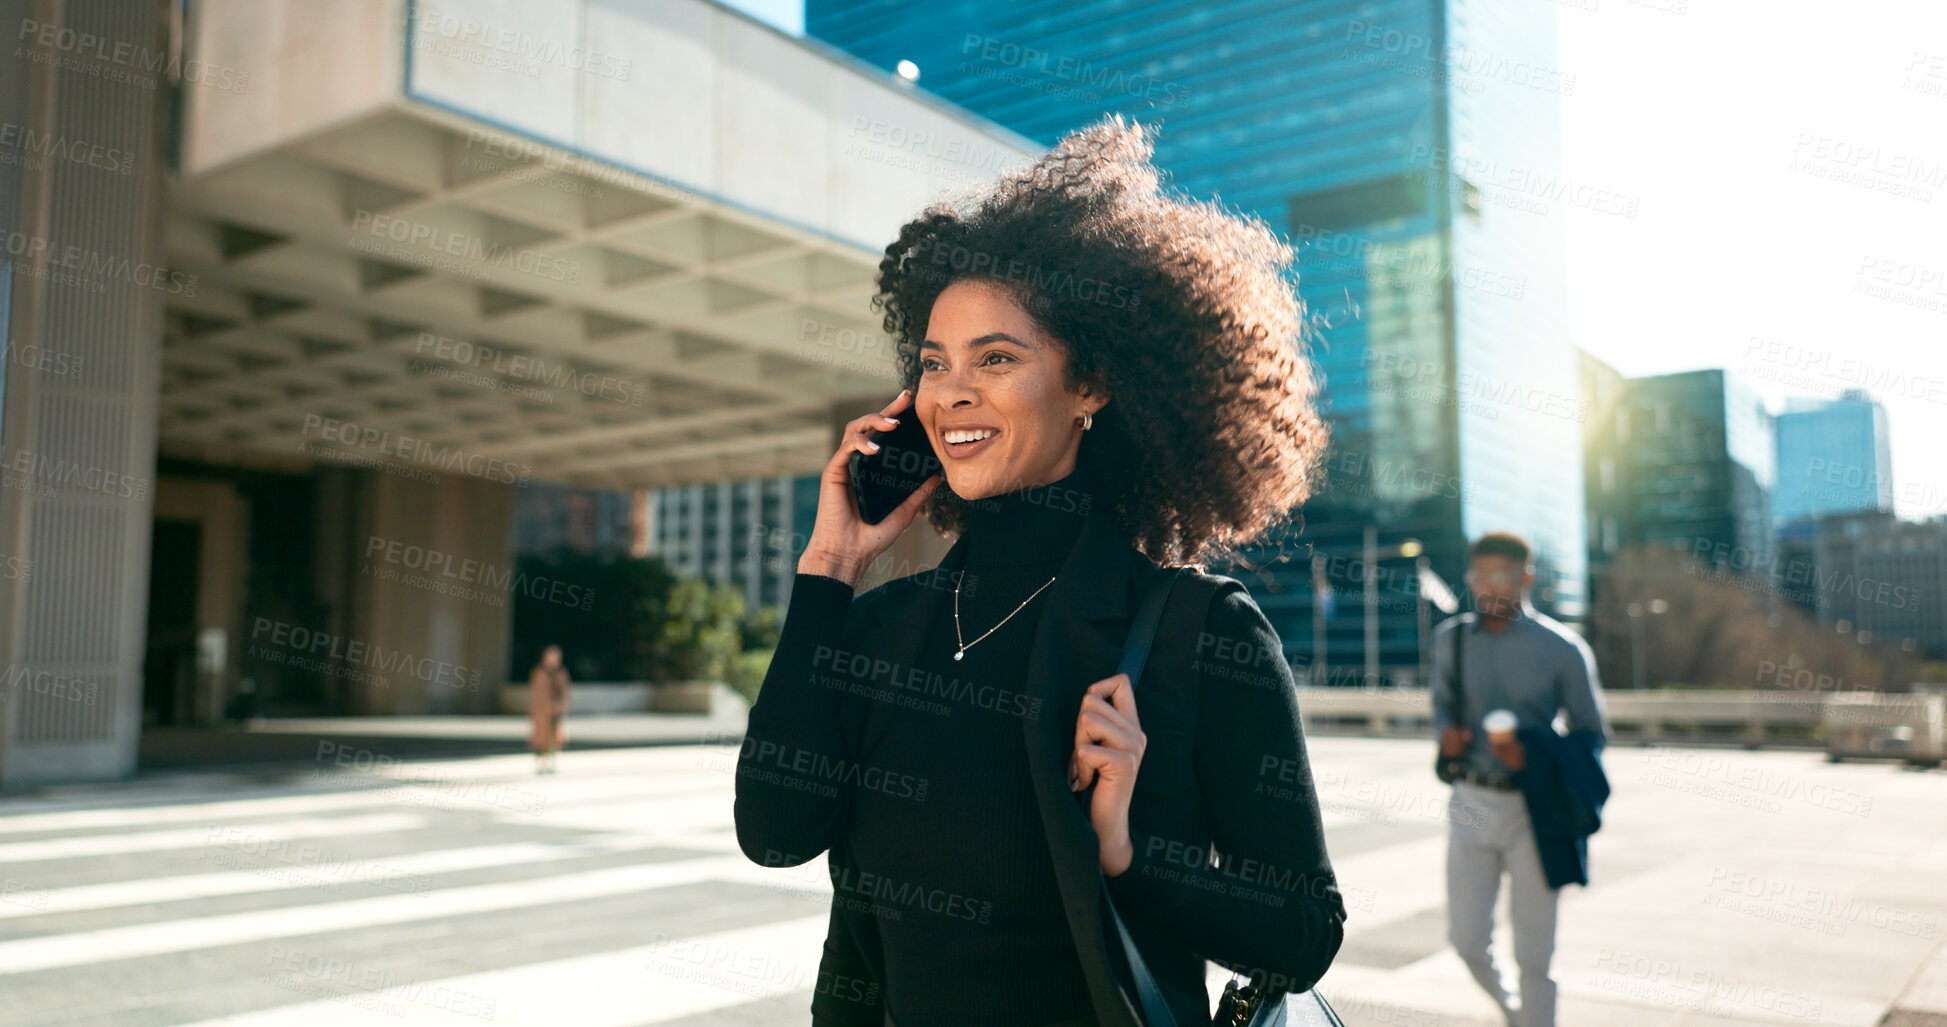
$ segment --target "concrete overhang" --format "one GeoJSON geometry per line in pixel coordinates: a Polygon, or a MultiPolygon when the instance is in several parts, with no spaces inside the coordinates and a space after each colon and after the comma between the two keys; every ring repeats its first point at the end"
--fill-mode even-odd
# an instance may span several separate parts
{"type": "Polygon", "coordinates": [[[301,468],[323,459],[620,488],[814,471],[830,456],[833,404],[888,396],[896,389],[889,346],[869,305],[878,258],[899,225],[941,194],[981,183],[1037,154],[1037,145],[918,92],[896,78],[702,0],[204,0],[185,29],[202,81],[184,84],[179,170],[165,204],[164,259],[187,287],[167,295],[160,420],[162,454],[227,464],[301,468]]]}

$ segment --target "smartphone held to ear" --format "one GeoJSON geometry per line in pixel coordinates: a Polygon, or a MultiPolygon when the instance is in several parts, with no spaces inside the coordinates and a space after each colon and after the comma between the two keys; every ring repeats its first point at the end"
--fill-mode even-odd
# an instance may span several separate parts
{"type": "Polygon", "coordinates": [[[891,431],[875,433],[871,439],[881,447],[878,451],[868,454],[855,451],[850,455],[849,468],[861,518],[868,523],[879,523],[924,484],[930,476],[945,473],[920,420],[909,411],[891,431]]]}

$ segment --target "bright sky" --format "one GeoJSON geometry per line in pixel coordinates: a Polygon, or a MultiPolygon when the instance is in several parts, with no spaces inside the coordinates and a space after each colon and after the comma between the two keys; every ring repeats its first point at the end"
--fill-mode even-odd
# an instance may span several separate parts
{"type": "MultiPolygon", "coordinates": [[[[1575,84],[1562,101],[1567,178],[1641,200],[1634,220],[1559,203],[1567,233],[1572,341],[1631,376],[1713,367],[1741,370],[1779,411],[1787,397],[1831,395],[1848,386],[1866,386],[1889,410],[1896,501],[1903,517],[1947,514],[1947,4],[1937,0],[1868,0],[1843,6],[1798,0],[1575,0],[1559,5],[1560,71],[1575,84]]],[[[793,33],[803,33],[803,0],[728,0],[733,5],[793,33]]]]}
{"type": "Polygon", "coordinates": [[[1562,100],[1568,178],[1642,196],[1634,221],[1571,207],[1567,216],[1572,331],[1575,343],[1631,376],[1714,366],[1802,378],[1812,388],[1755,380],[1777,410],[1787,396],[1811,396],[1862,383],[1888,407],[1898,513],[1915,518],[1947,514],[1947,5],[1934,0],[1880,1],[1838,5],[1730,0],[1690,0],[1681,15],[1651,6],[1683,0],[1600,0],[1598,11],[1560,7],[1561,71],[1576,76],[1574,93],[1562,100]],[[1855,286],[1885,289],[1885,296],[1855,292],[1855,286]]]}
{"type": "Polygon", "coordinates": [[[786,32],[800,36],[804,34],[804,0],[720,0],[727,6],[741,10],[750,15],[773,25],[786,32]]]}

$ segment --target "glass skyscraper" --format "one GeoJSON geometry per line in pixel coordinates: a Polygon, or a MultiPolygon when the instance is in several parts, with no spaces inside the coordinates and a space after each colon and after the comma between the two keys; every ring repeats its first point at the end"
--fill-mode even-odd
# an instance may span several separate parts
{"type": "MultiPolygon", "coordinates": [[[[1302,675],[1323,636],[1331,668],[1362,668],[1366,658],[1364,532],[1377,525],[1380,554],[1418,540],[1436,572],[1458,585],[1468,539],[1490,530],[1518,531],[1539,547],[1538,605],[1573,619],[1583,613],[1586,584],[1579,389],[1565,320],[1560,213],[1570,203],[1633,217],[1629,198],[1561,176],[1559,102],[1575,85],[1555,60],[1554,6],[1506,0],[1240,0],[1231,3],[1086,0],[807,0],[807,32],[888,71],[911,61],[920,87],[1044,143],[1112,111],[1161,126],[1156,158],[1173,187],[1259,216],[1298,246],[1297,286],[1319,332],[1311,343],[1333,432],[1327,487],[1283,536],[1229,571],[1249,583],[1302,675]],[[1332,594],[1322,605],[1312,586],[1316,572],[1332,594]]],[[[1397,681],[1416,678],[1423,632],[1411,559],[1384,558],[1374,576],[1381,672],[1397,681]]]]}
{"type": "Polygon", "coordinates": [[[1829,513],[1893,510],[1889,433],[1885,409],[1862,390],[1849,390],[1831,401],[1793,400],[1776,419],[1777,485],[1773,507],[1774,522],[1782,527],[1800,519],[1829,513]]]}
{"type": "Polygon", "coordinates": [[[1769,574],[1775,560],[1769,512],[1773,482],[1774,421],[1754,387],[1738,376],[1719,368],[1627,379],[1623,397],[1589,451],[1600,480],[1614,479],[1620,494],[1610,507],[1616,514],[1615,544],[1599,550],[1609,556],[1632,545],[1670,548],[1735,571],[1769,574]]]}

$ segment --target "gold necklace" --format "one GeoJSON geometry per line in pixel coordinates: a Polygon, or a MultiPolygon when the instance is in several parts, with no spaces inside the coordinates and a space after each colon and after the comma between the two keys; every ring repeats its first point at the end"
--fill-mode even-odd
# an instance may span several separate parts
{"type": "Polygon", "coordinates": [[[954,595],[954,615],[958,650],[952,658],[956,661],[962,660],[967,650],[996,631],[1055,581],[1056,577],[1051,577],[1049,581],[1039,588],[992,628],[970,642],[964,641],[960,616],[960,588],[963,572],[956,572],[956,583],[954,595]]]}

